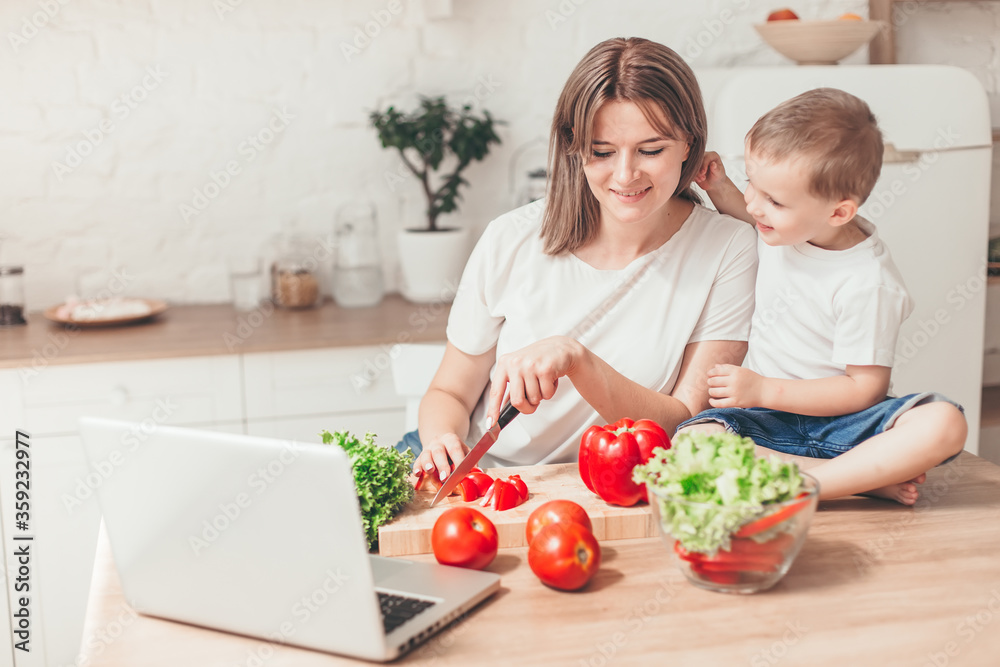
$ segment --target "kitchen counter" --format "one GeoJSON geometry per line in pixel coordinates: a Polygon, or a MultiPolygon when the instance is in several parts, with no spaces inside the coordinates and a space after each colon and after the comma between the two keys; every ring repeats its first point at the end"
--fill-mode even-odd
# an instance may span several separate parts
{"type": "Polygon", "coordinates": [[[413,304],[396,295],[387,295],[379,305],[366,308],[342,308],[327,300],[321,307],[305,310],[286,310],[265,305],[254,311],[236,312],[230,304],[173,306],[151,321],[131,325],[99,328],[67,327],[48,321],[40,312],[28,313],[28,326],[0,329],[0,369],[32,365],[66,364],[293,350],[350,346],[443,341],[450,305],[441,303],[413,304]]]}
{"type": "MultiPolygon", "coordinates": [[[[526,547],[503,549],[489,569],[502,575],[501,590],[456,625],[450,626],[398,662],[409,664],[475,665],[548,664],[589,666],[658,663],[685,665],[907,665],[994,665],[1000,652],[1000,467],[965,452],[955,462],[930,471],[918,505],[911,509],[885,501],[857,497],[821,503],[802,551],[787,576],[768,592],[743,597],[707,592],[687,584],[668,556],[668,550],[659,537],[603,542],[603,565],[597,577],[580,593],[562,593],[543,586],[528,569],[526,547]]],[[[101,541],[84,639],[85,652],[77,664],[100,667],[197,665],[201,667],[265,664],[269,667],[301,667],[366,663],[134,614],[125,603],[107,545],[101,541]]]]}

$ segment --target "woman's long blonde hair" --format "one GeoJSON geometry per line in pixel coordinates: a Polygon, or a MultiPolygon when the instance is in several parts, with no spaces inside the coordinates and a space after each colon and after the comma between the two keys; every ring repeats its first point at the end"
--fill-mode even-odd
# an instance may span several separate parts
{"type": "Polygon", "coordinates": [[[591,155],[595,117],[599,109],[610,101],[628,101],[637,105],[653,127],[665,137],[686,141],[690,148],[674,196],[698,203],[700,199],[690,186],[702,159],[706,143],[707,123],[701,92],[691,68],[671,48],[643,38],[613,38],[598,44],[587,53],[571,74],[559,98],[552,125],[549,148],[549,184],[541,231],[546,253],[553,255],[577,249],[593,238],[598,229],[600,215],[599,204],[587,184],[583,167],[591,155]],[[673,125],[664,127],[663,118],[673,125]]]}

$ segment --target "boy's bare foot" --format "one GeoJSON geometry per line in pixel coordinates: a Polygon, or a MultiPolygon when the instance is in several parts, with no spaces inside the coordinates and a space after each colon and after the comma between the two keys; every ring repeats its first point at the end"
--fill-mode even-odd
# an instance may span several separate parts
{"type": "Polygon", "coordinates": [[[895,501],[908,506],[915,504],[919,496],[918,484],[922,484],[926,479],[926,473],[922,474],[906,482],[892,484],[865,492],[857,495],[882,498],[895,501]]]}

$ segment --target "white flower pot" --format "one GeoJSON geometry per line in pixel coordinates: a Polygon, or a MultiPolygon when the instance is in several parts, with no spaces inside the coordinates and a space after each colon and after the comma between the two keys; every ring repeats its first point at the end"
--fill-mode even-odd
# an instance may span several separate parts
{"type": "Polygon", "coordinates": [[[462,227],[436,231],[402,230],[397,236],[400,266],[402,275],[401,293],[407,300],[417,303],[450,302],[454,299],[460,278],[471,251],[468,231],[462,227]]]}

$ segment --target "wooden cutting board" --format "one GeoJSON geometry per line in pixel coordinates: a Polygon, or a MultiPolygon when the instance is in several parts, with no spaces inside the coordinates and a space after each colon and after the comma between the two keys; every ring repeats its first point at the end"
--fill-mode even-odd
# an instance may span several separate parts
{"type": "Polygon", "coordinates": [[[525,528],[528,517],[535,508],[550,500],[559,499],[571,500],[581,505],[590,516],[595,537],[600,541],[653,536],[658,534],[658,529],[653,522],[649,505],[644,502],[631,507],[621,507],[609,504],[587,489],[580,478],[577,463],[488,469],[490,476],[506,478],[510,474],[519,474],[526,483],[529,493],[527,500],[517,507],[502,512],[482,507],[478,501],[463,502],[460,496],[449,496],[434,507],[429,507],[434,494],[419,492],[414,499],[393,521],[379,528],[379,554],[383,556],[397,556],[431,552],[431,530],[437,518],[447,509],[453,507],[472,507],[480,511],[494,523],[498,530],[499,548],[525,546],[525,528]]]}

